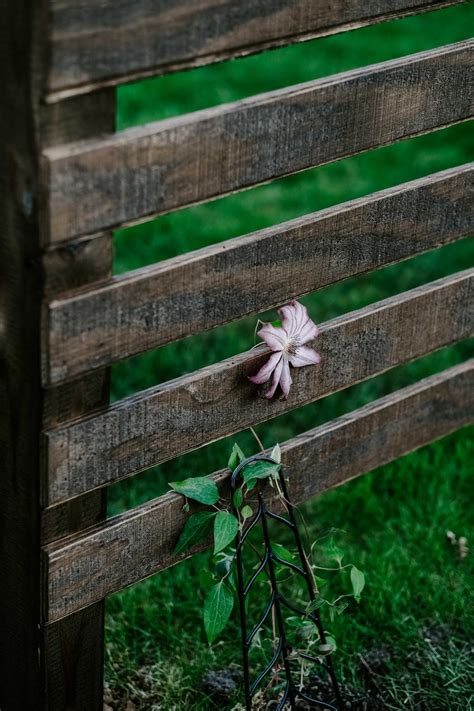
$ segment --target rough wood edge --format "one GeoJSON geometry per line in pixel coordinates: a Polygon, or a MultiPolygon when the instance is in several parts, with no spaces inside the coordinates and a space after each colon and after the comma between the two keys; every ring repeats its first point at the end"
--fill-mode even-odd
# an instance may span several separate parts
{"type": "Polygon", "coordinates": [[[259,423],[270,419],[367,379],[454,342],[467,338],[473,333],[472,289],[474,282],[474,268],[435,281],[336,318],[322,325],[315,346],[322,356],[322,364],[314,368],[292,369],[293,384],[289,400],[275,399],[269,401],[259,396],[256,388],[246,377],[256,372],[268,356],[268,349],[260,347],[133,395],[92,416],[83,418],[45,433],[45,451],[48,462],[49,479],[43,492],[45,504],[51,505],[121,479],[259,423]],[[229,414],[237,409],[239,415],[229,414]]]}
{"type": "MultiPolygon", "coordinates": [[[[469,235],[474,229],[473,211],[462,207],[462,200],[469,204],[474,162],[409,182],[284,223],[207,247],[82,288],[69,291],[50,302],[45,309],[45,377],[61,372],[69,379],[82,373],[224,324],[247,315],[264,311],[285,302],[355,275],[380,268],[469,235]],[[293,242],[301,248],[302,241],[306,244],[314,241],[314,254],[321,268],[308,269],[308,260],[299,259],[286,279],[275,276],[274,262],[266,261],[267,253],[277,253],[293,242]],[[219,281],[228,284],[237,279],[236,265],[251,288],[243,291],[245,298],[228,299],[228,305],[211,298],[211,306],[199,307],[199,299],[192,300],[192,293],[197,297],[217,288],[219,281]],[[438,188],[445,207],[440,226],[429,223],[422,240],[415,228],[417,219],[425,229],[426,215],[419,215],[422,205],[435,201],[438,188]],[[363,249],[355,249],[355,257],[349,265],[333,256],[331,264],[321,256],[337,247],[343,236],[346,241],[348,252],[357,241],[363,249]],[[382,243],[387,235],[397,237],[393,216],[399,213],[400,225],[410,222],[413,236],[390,240],[385,251],[382,243]],[[187,285],[182,307],[175,305],[180,292],[174,290],[166,307],[170,279],[173,283],[187,285]],[[254,293],[251,284],[271,284],[262,292],[254,293]],[[372,249],[370,238],[376,222],[380,227],[372,249]],[[353,232],[346,223],[352,214],[355,224],[353,232]],[[141,319],[146,321],[146,328],[142,327],[136,312],[142,313],[141,319]],[[387,210],[390,218],[386,230],[384,220],[387,210]],[[352,243],[346,236],[350,231],[354,234],[352,243]],[[77,323],[82,330],[76,335],[74,330],[77,323]],[[451,208],[453,219],[447,220],[451,208]],[[372,255],[370,265],[366,254],[372,255]],[[100,314],[100,320],[96,323],[96,314],[100,314]],[[208,276],[219,274],[214,280],[208,276]]],[[[435,204],[431,214],[437,215],[435,204]]]]}
{"type": "MultiPolygon", "coordinates": [[[[0,70],[2,91],[0,101],[0,210],[2,230],[0,237],[0,446],[2,461],[0,484],[2,513],[0,554],[2,577],[1,597],[0,682],[0,706],[3,711],[57,711],[68,708],[77,711],[97,711],[103,704],[103,602],[98,603],[45,630],[41,623],[42,579],[40,568],[42,543],[53,540],[54,535],[41,510],[39,496],[42,475],[40,449],[41,427],[52,425],[60,411],[78,414],[93,409],[80,406],[90,401],[105,403],[100,371],[89,379],[87,391],[78,396],[81,384],[43,392],[40,374],[41,330],[40,325],[40,304],[46,292],[53,293],[58,285],[83,283],[89,275],[84,254],[72,256],[68,265],[48,262],[43,252],[38,206],[42,187],[39,172],[39,153],[49,144],[99,135],[114,128],[113,92],[100,92],[52,106],[42,105],[40,97],[45,63],[46,5],[42,0],[7,0],[2,3],[0,18],[0,70]]],[[[98,522],[105,518],[104,495],[95,493],[86,500],[94,506],[81,507],[77,500],[67,505],[68,517],[54,531],[62,535],[98,522]],[[77,527],[68,526],[73,519],[77,527]]],[[[103,279],[109,274],[102,259],[99,270],[103,279]]],[[[91,252],[96,256],[101,243],[91,246],[91,252]]]]}
{"type": "MultiPolygon", "coordinates": [[[[290,471],[290,492],[296,504],[397,458],[471,423],[474,419],[474,363],[473,359],[373,402],[355,411],[286,442],[282,447],[283,461],[290,471]]],[[[188,553],[177,556],[173,553],[175,543],[187,517],[182,508],[182,496],[170,493],[113,518],[83,534],[69,538],[46,547],[44,553],[48,579],[49,599],[45,613],[50,622],[69,614],[193,555],[208,546],[202,545],[188,553]]],[[[212,475],[224,497],[228,495],[229,470],[222,470],[212,475]]]]}
{"type": "MultiPolygon", "coordinates": [[[[416,7],[387,12],[379,15],[323,28],[319,30],[300,33],[218,52],[214,52],[176,62],[169,62],[113,76],[94,79],[88,82],[66,84],[60,88],[52,87],[51,77],[46,83],[44,93],[44,102],[49,103],[56,103],[77,95],[93,92],[105,87],[110,87],[185,70],[189,70],[233,59],[242,58],[270,50],[350,31],[396,19],[401,19],[416,15],[438,10],[460,4],[466,4],[467,0],[435,0],[429,4],[421,4],[416,7]]],[[[54,39],[50,37],[50,45],[54,39]]],[[[50,76],[53,73],[50,66],[50,76]]]]}
{"type": "MultiPolygon", "coordinates": [[[[399,71],[406,72],[408,80],[415,69],[426,74],[427,66],[439,71],[441,66],[461,80],[461,68],[454,65],[465,60],[474,45],[474,41],[468,40],[276,91],[262,94],[232,103],[125,130],[96,141],[81,141],[49,149],[43,153],[44,178],[49,187],[49,198],[42,203],[43,219],[48,226],[51,244],[65,242],[87,234],[139,223],[182,208],[207,202],[302,171],[467,120],[473,114],[467,93],[459,88],[458,99],[448,98],[443,102],[437,99],[439,108],[444,106],[445,116],[434,110],[434,94],[426,97],[432,116],[423,123],[424,112],[417,111],[409,118],[413,124],[407,128],[407,115],[395,133],[390,123],[367,136],[361,131],[355,144],[347,135],[348,145],[338,150],[334,146],[321,154],[313,147],[313,155],[298,153],[290,159],[285,154],[279,165],[255,163],[256,147],[275,140],[282,129],[278,124],[269,138],[258,136],[256,112],[272,110],[276,112],[304,97],[306,110],[310,111],[320,93],[327,105],[328,91],[341,92],[343,87],[357,96],[358,82],[368,88],[377,76],[381,78],[399,71]],[[192,147],[199,138],[200,152],[210,155],[210,144],[215,145],[215,136],[232,120],[234,128],[244,122],[241,113],[247,117],[249,134],[245,136],[246,156],[236,175],[226,173],[216,180],[216,164],[206,163],[192,147]],[[195,181],[193,175],[206,167],[208,180],[195,181]],[[183,165],[187,159],[191,182],[183,182],[183,165]],[[104,174],[99,171],[106,158],[110,165],[104,174]],[[165,155],[171,145],[176,146],[170,155],[165,155]],[[72,185],[78,186],[72,199],[72,185]],[[123,195],[119,202],[112,196],[123,195]],[[189,185],[201,186],[190,190],[189,185]],[[160,190],[155,191],[158,179],[160,190]],[[252,144],[255,150],[249,153],[252,144]]],[[[240,144],[237,137],[224,151],[228,160],[240,144]]],[[[454,90],[454,79],[443,83],[446,92],[454,90]]],[[[378,122],[383,124],[387,117],[382,113],[378,122]]],[[[396,99],[387,96],[388,105],[396,99]]],[[[323,122],[320,130],[327,128],[323,122]]]]}

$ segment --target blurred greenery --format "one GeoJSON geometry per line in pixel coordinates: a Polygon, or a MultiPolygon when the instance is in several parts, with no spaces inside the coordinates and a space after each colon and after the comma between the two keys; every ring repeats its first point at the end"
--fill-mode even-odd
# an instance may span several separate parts
{"type": "MultiPolygon", "coordinates": [[[[347,557],[366,573],[368,583],[361,605],[352,607],[334,625],[339,647],[336,659],[343,678],[355,684],[356,654],[376,644],[388,645],[392,651],[387,708],[467,709],[473,701],[462,673],[455,672],[459,650],[474,626],[467,599],[472,571],[472,555],[461,562],[443,540],[446,529],[473,537],[468,478],[474,457],[474,443],[465,430],[302,506],[312,536],[331,525],[347,530],[347,557]],[[457,645],[447,645],[440,670],[422,671],[415,666],[412,674],[406,674],[406,660],[423,650],[423,629],[428,625],[449,629],[457,645]],[[418,705],[419,691],[431,679],[426,706],[418,705]]],[[[472,160],[471,126],[463,124],[273,182],[269,185],[166,216],[116,233],[115,272],[120,273],[472,160]]],[[[117,123],[119,129],[198,109],[467,38],[474,18],[473,3],[245,58],[119,88],[117,123]]],[[[137,701],[132,682],[139,668],[153,668],[153,687],[163,709],[206,709],[212,706],[199,687],[204,672],[241,659],[235,626],[229,629],[224,642],[209,650],[202,631],[198,571],[209,563],[203,554],[109,599],[107,609],[107,679],[137,701]]],[[[473,244],[467,240],[368,275],[360,276],[302,299],[317,323],[472,265],[473,244]]],[[[120,363],[113,368],[113,399],[117,399],[250,348],[254,343],[255,316],[120,363]]],[[[417,361],[255,428],[266,446],[282,441],[407,384],[464,360],[471,350],[465,342],[417,361]]],[[[109,511],[114,514],[163,493],[167,481],[209,473],[224,466],[233,439],[248,450],[255,451],[255,442],[248,432],[177,459],[110,488],[109,511]]],[[[152,708],[150,698],[140,708],[152,708]]]]}

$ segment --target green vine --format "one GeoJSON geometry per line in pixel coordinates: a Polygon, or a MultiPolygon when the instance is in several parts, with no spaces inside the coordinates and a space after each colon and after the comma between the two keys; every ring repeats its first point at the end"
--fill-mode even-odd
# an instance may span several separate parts
{"type": "MultiPolygon", "coordinates": [[[[216,484],[210,477],[197,477],[170,483],[171,488],[185,498],[184,511],[190,512],[190,500],[209,507],[190,514],[181,533],[175,550],[178,554],[187,551],[212,536],[213,544],[212,570],[201,570],[199,583],[206,591],[203,610],[204,629],[209,643],[213,643],[226,626],[232,613],[236,597],[236,584],[234,576],[235,542],[238,531],[242,531],[254,514],[250,498],[252,490],[264,480],[274,489],[274,495],[284,501],[279,482],[281,463],[281,449],[277,444],[270,455],[274,462],[260,461],[249,462],[243,471],[242,484],[233,495],[233,509],[237,515],[232,514],[231,502],[221,498],[216,484]]],[[[365,585],[365,575],[351,563],[342,564],[344,553],[331,542],[325,548],[325,557],[336,565],[321,566],[313,562],[314,549],[322,540],[330,538],[337,530],[333,529],[311,544],[308,562],[313,575],[314,587],[317,592],[315,600],[307,606],[304,617],[292,616],[286,618],[287,625],[294,630],[301,647],[295,651],[316,654],[321,657],[334,652],[337,643],[332,635],[326,633],[326,643],[322,644],[315,626],[308,616],[314,611],[327,607],[331,621],[346,610],[352,597],[358,603],[365,585]],[[327,578],[321,577],[320,573],[349,573],[349,589],[331,600],[320,592],[328,583],[327,578]]],[[[247,458],[238,445],[234,444],[227,466],[232,471],[247,458]]],[[[291,563],[297,557],[278,542],[271,545],[280,559],[291,563]]],[[[254,641],[255,646],[262,645],[261,635],[257,634],[254,641]]],[[[288,576],[288,569],[282,566],[278,574],[288,576]]],[[[306,674],[303,658],[301,662],[302,677],[306,674]]]]}

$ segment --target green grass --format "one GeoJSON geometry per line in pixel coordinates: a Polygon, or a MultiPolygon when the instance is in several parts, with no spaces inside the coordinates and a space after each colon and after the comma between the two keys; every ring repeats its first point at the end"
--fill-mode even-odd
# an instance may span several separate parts
{"type": "MultiPolygon", "coordinates": [[[[473,670],[466,651],[474,623],[468,600],[473,572],[472,555],[461,561],[445,540],[446,529],[473,538],[469,482],[474,456],[474,445],[468,431],[463,431],[306,504],[303,509],[312,536],[331,526],[345,529],[344,547],[348,559],[366,572],[367,586],[361,605],[353,605],[333,626],[339,644],[336,660],[342,679],[357,685],[360,654],[380,645],[390,648],[389,672],[383,681],[386,708],[431,709],[470,709],[473,703],[468,681],[473,670]],[[443,630],[442,643],[435,643],[426,629],[443,630]]],[[[188,209],[117,233],[115,272],[123,272],[437,171],[472,160],[470,126],[461,125],[294,176],[210,204],[188,209]]],[[[215,648],[206,645],[201,623],[202,593],[197,579],[199,569],[208,565],[208,555],[201,555],[109,599],[107,609],[107,680],[146,709],[207,709],[213,707],[199,685],[204,673],[240,660],[235,621],[215,648]]],[[[258,56],[119,88],[117,124],[121,128],[192,110],[467,38],[474,15],[473,3],[264,54],[258,56]]],[[[372,274],[352,279],[304,299],[316,321],[322,321],[471,265],[474,251],[468,240],[372,274]]],[[[256,318],[252,317],[124,362],[113,368],[113,395],[116,399],[252,347],[256,318]]],[[[265,445],[284,440],[405,385],[464,360],[469,353],[469,344],[459,344],[256,428],[265,445]]],[[[238,437],[218,442],[110,488],[110,513],[116,513],[163,493],[166,482],[194,474],[206,474],[225,465],[232,440],[237,439],[248,451],[256,449],[250,433],[241,433],[238,437]]]]}
{"type": "MultiPolygon", "coordinates": [[[[337,665],[343,678],[354,684],[360,655],[380,645],[391,648],[390,700],[395,708],[418,708],[410,697],[422,681],[431,695],[430,709],[467,709],[470,691],[469,667],[465,663],[457,680],[448,669],[457,665],[462,649],[472,636],[474,626],[468,608],[474,570],[472,556],[461,561],[445,540],[445,530],[453,530],[459,535],[473,536],[470,506],[471,493],[468,462],[472,461],[474,448],[466,436],[455,435],[331,492],[302,507],[312,537],[332,526],[343,528],[347,533],[342,542],[346,557],[366,573],[367,585],[360,606],[353,604],[331,628],[338,641],[337,665]],[[444,657],[442,668],[421,661],[432,652],[422,636],[426,628],[448,630],[453,643],[435,651],[444,657]],[[413,674],[405,674],[412,666],[413,674]]],[[[203,597],[197,582],[199,570],[208,566],[208,555],[200,555],[113,598],[108,606],[108,679],[114,685],[121,686],[140,675],[139,666],[156,665],[159,670],[159,684],[153,700],[161,700],[163,709],[205,709],[210,707],[199,686],[205,670],[223,668],[233,661],[239,661],[238,633],[234,623],[212,649],[205,643],[200,620],[203,597]]]]}

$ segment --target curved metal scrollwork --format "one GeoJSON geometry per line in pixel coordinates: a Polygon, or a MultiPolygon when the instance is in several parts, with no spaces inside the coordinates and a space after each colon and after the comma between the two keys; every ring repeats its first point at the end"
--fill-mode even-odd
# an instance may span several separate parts
{"type": "MultiPolygon", "coordinates": [[[[302,617],[310,619],[316,627],[322,644],[326,644],[326,636],[317,610],[307,614],[300,607],[289,600],[281,593],[276,573],[275,564],[285,567],[301,576],[305,584],[309,603],[315,600],[315,590],[311,573],[288,495],[285,479],[280,468],[278,475],[280,488],[283,494],[287,517],[276,514],[268,509],[261,492],[258,493],[258,510],[250,524],[243,533],[238,533],[236,551],[237,573],[237,585],[239,601],[242,639],[246,711],[252,710],[252,700],[267,675],[279,664],[283,668],[286,682],[277,705],[277,711],[281,711],[287,706],[294,710],[298,699],[315,706],[333,711],[341,711],[342,701],[331,658],[330,656],[323,658],[299,651],[299,657],[325,669],[332,685],[335,702],[329,702],[315,698],[296,683],[290,661],[290,650],[283,612],[284,608],[302,617]],[[250,677],[249,653],[252,642],[270,614],[273,614],[277,640],[274,646],[272,658],[258,674],[252,683],[250,677]],[[271,590],[269,602],[256,625],[248,630],[247,607],[247,598],[257,579],[264,571],[267,575],[271,590]],[[292,532],[298,555],[299,564],[288,561],[279,556],[272,547],[268,523],[269,519],[275,521],[288,528],[292,532]],[[243,551],[249,535],[259,523],[262,529],[264,553],[257,568],[248,581],[244,581],[243,551]]],[[[248,465],[257,461],[262,461],[277,464],[271,457],[264,455],[256,455],[243,460],[234,471],[231,480],[232,494],[239,487],[239,479],[248,465]]]]}

